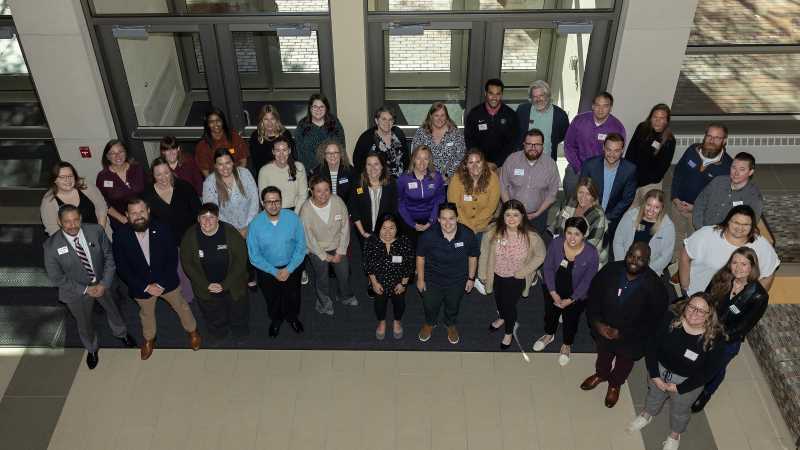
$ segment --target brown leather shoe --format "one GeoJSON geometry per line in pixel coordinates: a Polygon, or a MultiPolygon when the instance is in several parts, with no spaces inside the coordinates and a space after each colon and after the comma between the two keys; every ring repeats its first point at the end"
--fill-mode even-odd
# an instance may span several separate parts
{"type": "Polygon", "coordinates": [[[620,387],[614,386],[609,384],[607,392],[604,403],[607,408],[613,408],[616,404],[619,398],[620,391],[620,387]]]}
{"type": "Polygon", "coordinates": [[[140,354],[141,360],[147,360],[152,354],[154,350],[155,345],[153,339],[149,340],[145,339],[140,349],[140,354]]]}
{"type": "Polygon", "coordinates": [[[420,330],[418,335],[418,339],[422,342],[426,342],[430,339],[432,332],[433,327],[429,325],[425,324],[424,323],[420,330]]]}
{"type": "Polygon", "coordinates": [[[460,340],[460,336],[458,331],[455,325],[452,325],[447,327],[448,335],[448,341],[452,344],[458,344],[460,340]]]}
{"type": "Polygon", "coordinates": [[[195,351],[199,350],[201,345],[201,337],[198,332],[195,330],[191,332],[189,332],[190,342],[190,348],[195,351]]]}
{"type": "Polygon", "coordinates": [[[598,374],[595,373],[584,380],[580,386],[581,389],[586,391],[594,389],[598,385],[602,382],[607,381],[601,378],[598,374]]]}

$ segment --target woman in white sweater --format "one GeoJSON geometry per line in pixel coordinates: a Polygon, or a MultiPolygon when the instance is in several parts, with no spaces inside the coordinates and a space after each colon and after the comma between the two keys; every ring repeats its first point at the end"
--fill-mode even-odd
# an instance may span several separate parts
{"type": "Polygon", "coordinates": [[[299,214],[300,209],[308,196],[307,173],[302,163],[294,161],[289,143],[282,137],[278,137],[273,143],[273,153],[275,160],[263,166],[258,172],[258,189],[260,193],[268,186],[274,186],[280,189],[282,194],[283,208],[290,209],[299,214]]]}

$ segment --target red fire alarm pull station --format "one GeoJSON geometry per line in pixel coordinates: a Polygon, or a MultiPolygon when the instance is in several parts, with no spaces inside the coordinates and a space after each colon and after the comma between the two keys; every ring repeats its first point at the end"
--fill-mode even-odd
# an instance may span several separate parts
{"type": "Polygon", "coordinates": [[[90,158],[92,157],[90,147],[86,146],[80,146],[79,149],[80,154],[82,158],[90,158]]]}

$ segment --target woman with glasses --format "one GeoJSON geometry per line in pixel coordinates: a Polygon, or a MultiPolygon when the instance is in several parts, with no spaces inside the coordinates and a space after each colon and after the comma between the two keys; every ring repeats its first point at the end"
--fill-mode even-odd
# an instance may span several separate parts
{"type": "Polygon", "coordinates": [[[332,194],[336,195],[341,198],[344,202],[348,202],[350,197],[352,186],[358,182],[355,179],[353,169],[346,154],[343,150],[343,146],[337,141],[332,139],[326,139],[318,145],[316,152],[316,159],[318,164],[311,173],[311,177],[316,175],[326,180],[330,185],[332,194]]]}
{"type": "Polygon", "coordinates": [[[334,139],[344,146],[345,140],[345,135],[342,125],[336,117],[330,110],[329,100],[321,94],[313,94],[309,99],[307,105],[307,114],[298,123],[294,136],[296,144],[296,155],[298,160],[307,170],[316,166],[316,150],[320,143],[328,139],[334,139]]]}
{"type": "Polygon", "coordinates": [[[374,114],[374,126],[364,131],[358,139],[353,154],[353,163],[356,173],[362,173],[368,154],[372,152],[382,155],[387,165],[390,176],[397,178],[403,173],[408,164],[409,156],[408,142],[402,130],[395,125],[396,118],[394,112],[388,105],[382,105],[374,114]]]}
{"type": "MultiPolygon", "coordinates": [[[[40,206],[41,218],[47,234],[51,235],[60,230],[58,222],[58,209],[66,203],[77,207],[81,215],[82,223],[95,223],[106,229],[108,225],[107,208],[105,199],[96,187],[85,183],[84,179],[78,176],[76,169],[68,162],[62,161],[55,164],[51,170],[50,179],[50,187],[43,197],[40,206]]],[[[106,232],[110,234],[107,228],[106,232]]]]}
{"type": "Polygon", "coordinates": [[[125,212],[127,208],[127,201],[132,198],[141,196],[145,186],[145,176],[143,167],[128,156],[127,151],[119,140],[113,139],[106,144],[101,159],[103,170],[97,175],[96,182],[97,187],[105,199],[109,207],[107,213],[110,218],[111,226],[114,230],[128,221],[125,212]]]}
{"type": "Polygon", "coordinates": [[[627,426],[630,432],[639,431],[651,422],[653,417],[659,414],[665,402],[670,399],[669,413],[670,432],[663,444],[664,450],[675,450],[679,448],[681,435],[687,428],[691,415],[691,405],[700,394],[705,383],[709,381],[722,366],[724,351],[724,331],[708,294],[701,292],[693,294],[688,300],[680,301],[671,307],[655,330],[647,345],[645,359],[649,378],[644,410],[627,426]]]}
{"type": "Polygon", "coordinates": [[[725,328],[726,336],[723,346],[724,350],[723,364],[720,370],[706,383],[702,392],[692,406],[693,413],[702,410],[725,378],[726,367],[737,355],[744,339],[765,313],[768,305],[769,295],[759,281],[760,275],[758,257],[753,249],[746,247],[740,247],[734,251],[725,266],[714,275],[707,289],[710,295],[720,321],[725,328]]]}

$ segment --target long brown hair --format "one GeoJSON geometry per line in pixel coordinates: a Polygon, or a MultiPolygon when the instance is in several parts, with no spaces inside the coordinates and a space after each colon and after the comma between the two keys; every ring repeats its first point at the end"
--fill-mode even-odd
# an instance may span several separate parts
{"type": "Polygon", "coordinates": [[[73,188],[80,190],[86,189],[85,180],[79,176],[75,168],[71,163],[64,161],[60,161],[52,167],[49,179],[50,187],[47,193],[54,197],[58,193],[58,188],[55,182],[57,179],[62,168],[69,168],[72,172],[75,184],[73,188]]]}
{"type": "Polygon", "coordinates": [[[711,298],[715,305],[726,298],[731,290],[734,277],[731,269],[731,265],[735,256],[740,255],[744,257],[750,262],[751,270],[747,280],[748,284],[757,281],[760,277],[760,273],[758,259],[756,252],[752,249],[748,247],[742,246],[733,251],[726,264],[714,274],[709,285],[709,290],[711,298]]]}
{"type": "Polygon", "coordinates": [[[486,192],[488,189],[491,176],[491,169],[488,164],[483,152],[477,148],[471,148],[466,153],[462,161],[456,169],[455,174],[459,179],[464,187],[466,194],[481,193],[486,192]],[[468,161],[470,156],[477,155],[481,158],[482,171],[475,188],[473,185],[473,181],[468,169],[468,161]]]}
{"type": "Polygon", "coordinates": [[[665,195],[663,191],[658,189],[650,189],[645,195],[638,206],[638,213],[634,222],[634,227],[641,223],[644,217],[644,213],[647,201],[651,198],[657,199],[662,204],[662,208],[657,217],[655,222],[650,230],[650,235],[652,236],[656,234],[663,222],[666,212],[665,195]]]}
{"type": "Polygon", "coordinates": [[[655,112],[660,111],[664,112],[666,114],[667,122],[663,131],[661,142],[662,144],[667,141],[673,139],[673,133],[670,128],[671,120],[671,111],[668,105],[660,103],[653,106],[650,111],[648,117],[637,126],[637,131],[641,130],[646,138],[654,138],[656,131],[653,129],[651,120],[655,112]]]}
{"type": "MultiPolygon", "coordinates": [[[[230,196],[228,188],[218,171],[215,168],[214,173],[219,204],[220,208],[229,202],[230,196]]],[[[241,194],[246,197],[246,192],[238,172],[238,167],[234,164],[232,174],[238,189],[241,194]]],[[[227,148],[218,148],[214,154],[214,160],[215,164],[219,158],[227,156],[234,162],[234,159],[230,152],[227,148]]]]}
{"type": "Polygon", "coordinates": [[[384,157],[382,153],[371,151],[367,154],[365,160],[364,169],[360,175],[360,180],[362,188],[367,189],[370,187],[369,177],[367,173],[366,165],[366,161],[371,157],[377,158],[381,165],[380,183],[383,187],[388,184],[390,180],[390,175],[388,169],[387,164],[384,157]]]}
{"type": "Polygon", "coordinates": [[[446,106],[443,102],[437,101],[432,104],[428,112],[424,121],[421,126],[427,133],[432,133],[432,115],[438,111],[442,109],[445,113],[446,119],[450,129],[454,129],[457,127],[454,121],[450,118],[449,113],[446,106]]]}
{"type": "Polygon", "coordinates": [[[683,326],[682,319],[691,300],[695,298],[700,298],[709,306],[709,312],[704,322],[703,343],[703,347],[704,351],[708,351],[714,344],[717,339],[725,336],[723,325],[719,321],[718,316],[711,299],[710,295],[704,292],[699,292],[692,294],[689,298],[677,302],[670,307],[675,317],[670,324],[670,331],[683,326]]]}
{"type": "Polygon", "coordinates": [[[510,199],[502,204],[498,216],[494,219],[495,237],[497,239],[507,237],[507,227],[504,218],[505,212],[512,209],[518,211],[522,217],[517,231],[524,236],[528,248],[531,246],[529,234],[535,231],[527,216],[527,215],[524,205],[519,201],[515,199],[510,199]]]}
{"type": "Polygon", "coordinates": [[[265,104],[260,108],[257,120],[257,138],[259,143],[263,144],[269,137],[266,133],[263,123],[264,118],[268,114],[272,115],[277,123],[277,135],[279,136],[286,130],[282,122],[278,110],[272,104],[265,104]]]}

